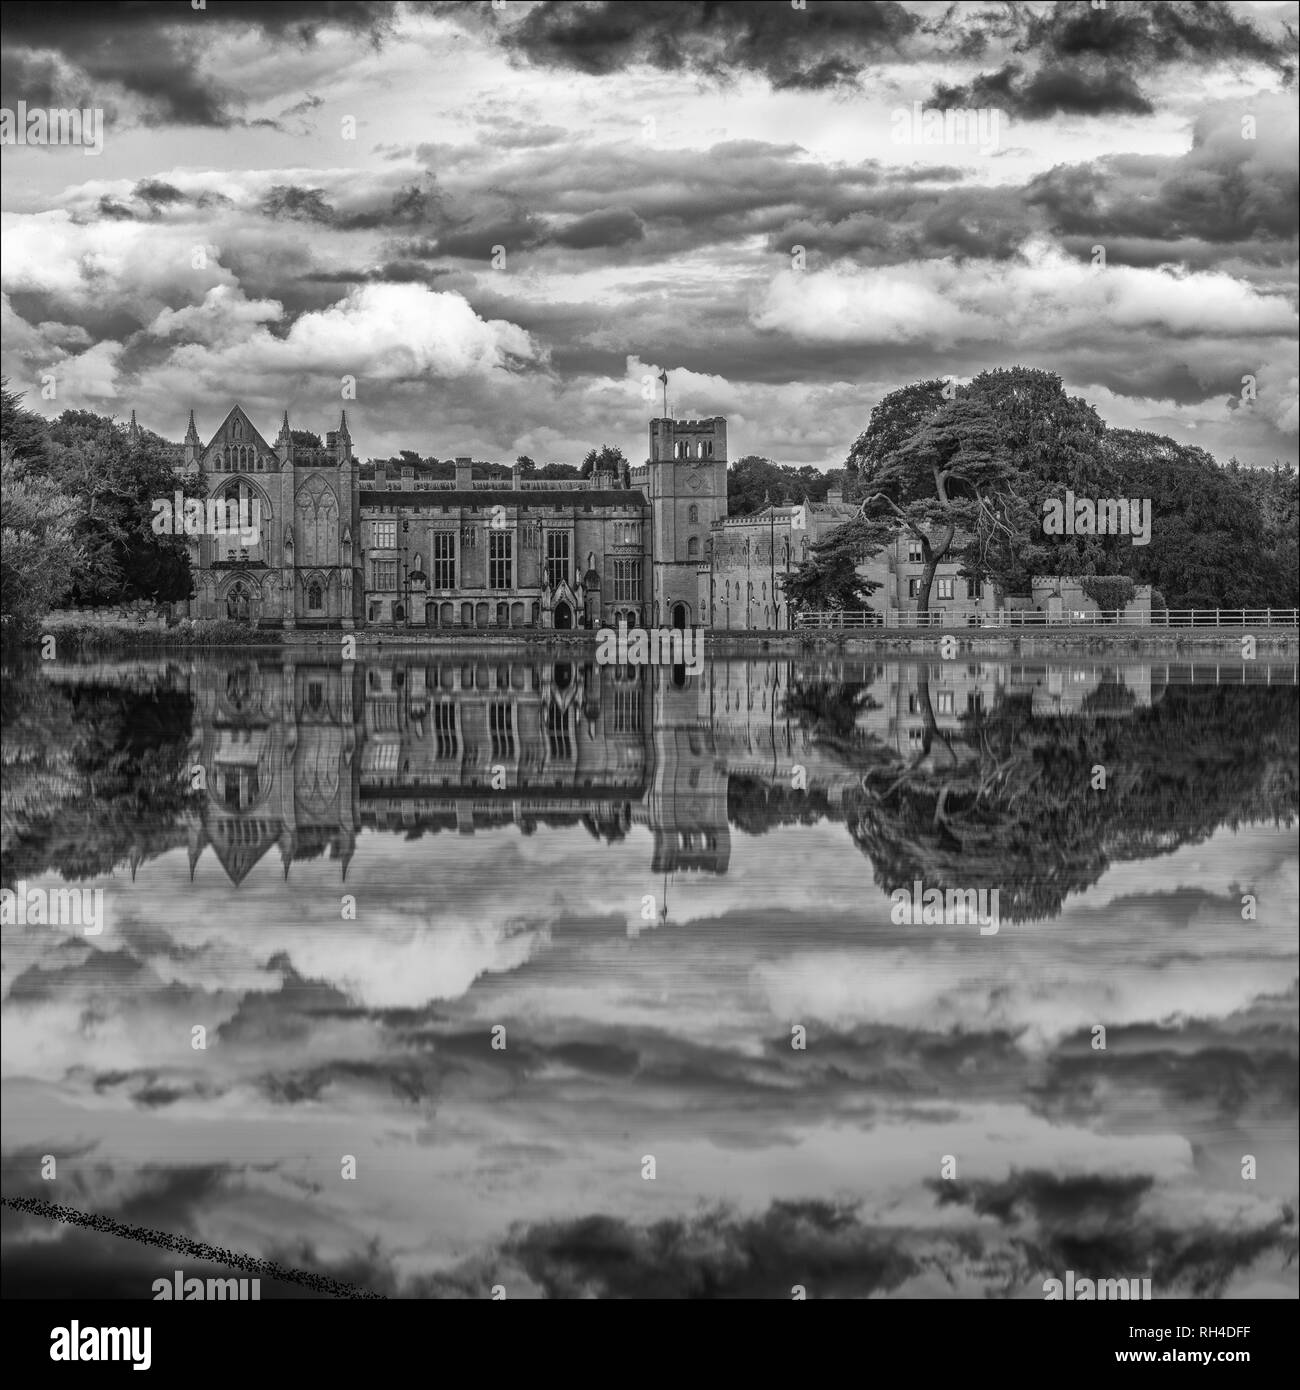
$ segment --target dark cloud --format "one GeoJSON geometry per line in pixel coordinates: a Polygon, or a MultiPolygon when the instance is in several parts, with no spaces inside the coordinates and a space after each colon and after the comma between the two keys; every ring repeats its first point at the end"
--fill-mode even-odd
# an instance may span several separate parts
{"type": "MultiPolygon", "coordinates": [[[[964,57],[981,57],[988,53],[1015,54],[999,67],[963,82],[943,83],[934,90],[934,105],[956,107],[996,107],[1032,122],[1057,115],[1146,115],[1155,110],[1154,100],[1142,86],[1167,67],[1212,59],[1226,65],[1261,64],[1286,78],[1294,78],[1293,42],[1264,33],[1217,0],[1206,3],[1131,3],[1095,8],[1085,0],[1033,9],[1026,6],[1008,7],[1004,14],[978,14],[957,49],[964,57]]],[[[929,30],[943,39],[943,25],[931,25],[929,30]]]]}
{"type": "Polygon", "coordinates": [[[594,211],[554,233],[553,240],[556,245],[582,250],[605,246],[612,247],[644,239],[645,229],[640,218],[628,208],[594,211]]]}
{"type": "Polygon", "coordinates": [[[155,206],[162,206],[186,202],[186,196],[177,188],[160,180],[141,180],[132,191],[132,196],[155,206]]]}
{"type": "Polygon", "coordinates": [[[1285,43],[1270,37],[1244,19],[1222,0],[1132,0],[1095,9],[1089,0],[1072,0],[1034,10],[1023,7],[1024,33],[1016,47],[1074,60],[1096,56],[1120,61],[1134,68],[1190,61],[1210,57],[1229,62],[1256,62],[1284,69],[1291,52],[1285,43]]]}
{"type": "MultiPolygon", "coordinates": [[[[1073,0],[1036,9],[1025,6],[1007,7],[1002,14],[978,14],[957,49],[963,56],[977,57],[996,52],[1012,54],[1002,66],[963,82],[937,86],[933,98],[935,105],[961,107],[999,107],[1022,119],[1035,120],[1058,115],[1150,114],[1156,107],[1141,85],[1165,68],[1210,59],[1237,67],[1251,63],[1265,66],[1287,78],[1294,78],[1294,40],[1272,36],[1246,21],[1220,0],[1192,3],[1182,0],[1124,3],[1095,8],[1086,0],[1073,0]]],[[[926,28],[942,39],[944,26],[933,24],[926,28]]]]}
{"type": "Polygon", "coordinates": [[[1293,248],[1300,225],[1300,181],[1294,161],[1271,163],[1242,157],[1243,141],[1236,150],[1222,143],[1198,144],[1183,156],[1112,155],[1083,165],[1060,165],[1032,180],[1023,193],[1026,202],[1047,212],[1051,229],[1063,235],[1134,238],[1173,242],[1187,239],[1247,245],[1274,242],[1293,248]]]}
{"type": "Polygon", "coordinates": [[[1296,1209],[1278,1202],[1271,1217],[1251,1226],[1204,1216],[1198,1220],[1162,1211],[1159,1199],[1145,1200],[1154,1193],[1152,1181],[1144,1175],[1120,1176],[1085,1174],[1067,1176],[1039,1171],[1023,1171],[1002,1180],[930,1183],[943,1205],[969,1206],[975,1213],[1017,1228],[1032,1267],[1042,1271],[1044,1277],[1063,1278],[1067,1268],[1092,1277],[1150,1277],[1156,1297],[1177,1293],[1198,1298],[1221,1297],[1231,1280],[1267,1257],[1288,1264],[1296,1257],[1296,1209]]]}
{"type": "Polygon", "coordinates": [[[277,185],[271,188],[262,200],[259,211],[271,218],[300,220],[332,226],[337,220],[337,212],[325,200],[323,190],[301,188],[294,186],[277,185]]]}
{"type": "Polygon", "coordinates": [[[1059,113],[1089,115],[1113,113],[1150,114],[1155,108],[1140,92],[1133,78],[1128,73],[1052,67],[1042,69],[1025,78],[1020,64],[1011,63],[991,75],[980,75],[968,83],[937,87],[932,98],[933,105],[946,108],[997,108],[1024,119],[1042,119],[1059,113]]]}
{"type": "Polygon", "coordinates": [[[0,98],[7,107],[24,98],[30,105],[94,105],[112,108],[103,91],[119,88],[141,101],[144,124],[229,127],[243,123],[235,110],[237,95],[202,67],[203,43],[224,29],[258,31],[269,40],[309,47],[323,29],[338,29],[379,42],[392,26],[393,4],[327,0],[323,3],[251,1],[237,5],[214,5],[201,12],[172,4],[126,0],[89,6],[40,0],[24,0],[6,7],[3,60],[0,70],[0,98]]]}
{"type": "Polygon", "coordinates": [[[920,27],[918,18],[891,0],[876,4],[819,3],[797,11],[792,6],[749,0],[739,3],[681,3],[677,0],[604,0],[594,4],[543,3],[533,8],[517,26],[499,31],[501,42],[509,52],[534,63],[600,75],[614,73],[636,64],[695,74],[719,81],[741,72],[759,72],[777,89],[820,89],[852,83],[867,65],[896,53],[899,44],[920,27]]]}
{"type": "Polygon", "coordinates": [[[908,1233],[863,1224],[854,1205],[820,1201],[778,1201],[761,1214],[745,1217],[722,1208],[642,1226],[611,1215],[598,1214],[517,1228],[496,1251],[453,1273],[415,1281],[403,1294],[418,1297],[443,1296],[453,1288],[486,1290],[503,1269],[518,1268],[548,1298],[790,1298],[793,1283],[803,1283],[813,1296],[860,1298],[890,1292],[921,1270],[921,1261],[906,1249],[908,1233]]]}
{"type": "Polygon", "coordinates": [[[999,106],[1028,120],[1058,114],[1149,113],[1154,107],[1139,82],[1161,68],[1210,57],[1234,64],[1259,63],[1288,76],[1295,70],[1290,45],[1241,18],[1224,3],[1131,3],[1096,9],[1086,0],[1073,0],[1036,10],[1026,6],[991,7],[955,18],[951,11],[926,20],[896,4],[816,4],[801,10],[773,3],[670,3],[666,0],[605,0],[587,5],[540,3],[513,27],[498,26],[463,7],[442,7],[444,12],[496,40],[513,56],[544,66],[608,76],[638,64],[723,82],[739,73],[758,73],[775,89],[817,90],[855,86],[870,67],[883,61],[925,61],[937,54],[957,61],[1003,55],[1003,65],[968,81],[939,87],[935,100],[957,106],[999,106]]]}

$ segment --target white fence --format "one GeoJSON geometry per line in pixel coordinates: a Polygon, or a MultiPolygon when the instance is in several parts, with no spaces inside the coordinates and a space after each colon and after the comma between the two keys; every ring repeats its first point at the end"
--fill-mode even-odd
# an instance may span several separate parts
{"type": "Polygon", "coordinates": [[[796,630],[845,629],[975,628],[983,629],[1103,626],[1158,628],[1207,628],[1230,627],[1297,628],[1300,615],[1296,609],[1162,609],[1143,612],[1108,610],[1047,612],[1037,609],[1007,609],[992,611],[973,608],[948,608],[926,612],[821,610],[798,613],[795,622],[796,630]]]}

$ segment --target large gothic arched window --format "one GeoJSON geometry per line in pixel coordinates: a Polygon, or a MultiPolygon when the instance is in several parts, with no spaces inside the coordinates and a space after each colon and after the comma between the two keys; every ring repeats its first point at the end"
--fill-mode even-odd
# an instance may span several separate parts
{"type": "Polygon", "coordinates": [[[231,621],[244,622],[249,621],[251,610],[251,597],[248,587],[241,581],[232,586],[228,592],[226,602],[227,616],[231,621]]]}

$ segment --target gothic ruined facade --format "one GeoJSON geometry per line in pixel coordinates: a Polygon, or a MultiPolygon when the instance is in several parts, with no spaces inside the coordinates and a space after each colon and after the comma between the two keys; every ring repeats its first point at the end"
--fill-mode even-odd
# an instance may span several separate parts
{"type": "Polygon", "coordinates": [[[260,534],[255,544],[245,546],[238,535],[201,535],[188,539],[196,585],[191,614],[199,618],[228,618],[270,627],[323,626],[353,628],[358,604],[359,525],[358,466],[351,447],[345,412],[319,449],[294,444],[286,411],[276,442],[270,444],[241,407],[234,406],[206,445],[200,441],[192,412],[178,463],[183,474],[198,474],[207,496],[248,510],[256,502],[260,534]]]}
{"type": "Polygon", "coordinates": [[[651,420],[646,464],[581,480],[474,479],[470,459],[457,459],[454,479],[434,479],[417,465],[361,467],[354,455],[345,412],[320,449],[295,444],[287,411],[273,444],[237,404],[205,445],[192,417],[176,463],[182,474],[197,475],[207,498],[260,512],[260,536],[253,546],[230,534],[189,538],[196,587],[189,614],[197,619],[230,619],[280,629],[392,627],[484,632],[524,629],[590,629],[616,625],[693,627],[709,621],[699,602],[698,570],[707,562],[711,526],[725,517],[727,505],[726,419],[651,420]]]}

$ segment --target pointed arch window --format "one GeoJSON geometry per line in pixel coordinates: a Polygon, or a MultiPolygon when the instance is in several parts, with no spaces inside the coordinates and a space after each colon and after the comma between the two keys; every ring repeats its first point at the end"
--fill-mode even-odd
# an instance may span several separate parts
{"type": "Polygon", "coordinates": [[[318,581],[313,581],[307,588],[307,609],[312,612],[320,612],[323,607],[323,598],[322,587],[318,581]]]}

